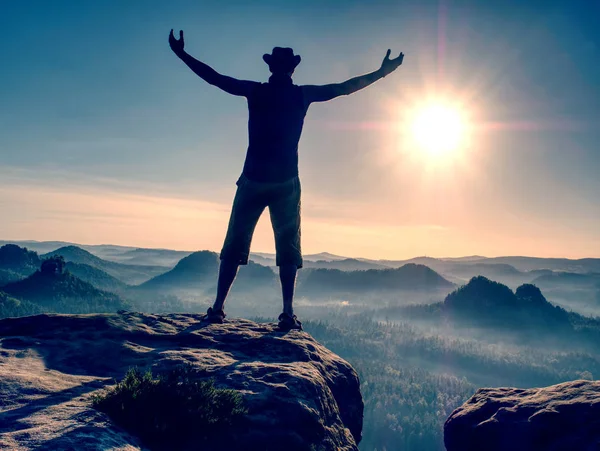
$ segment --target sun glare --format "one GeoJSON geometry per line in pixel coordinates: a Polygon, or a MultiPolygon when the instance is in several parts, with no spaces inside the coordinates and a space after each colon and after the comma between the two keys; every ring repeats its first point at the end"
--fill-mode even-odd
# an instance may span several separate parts
{"type": "Polygon", "coordinates": [[[456,108],[440,104],[430,104],[416,111],[411,127],[412,134],[419,147],[431,157],[441,157],[457,150],[463,144],[466,126],[465,121],[460,111],[456,108]]]}

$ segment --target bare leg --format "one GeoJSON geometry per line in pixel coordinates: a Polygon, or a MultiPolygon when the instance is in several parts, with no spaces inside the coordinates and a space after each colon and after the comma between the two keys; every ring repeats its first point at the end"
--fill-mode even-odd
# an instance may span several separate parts
{"type": "Polygon", "coordinates": [[[222,310],[227,296],[231,286],[237,274],[239,266],[237,262],[229,260],[221,260],[219,271],[217,291],[216,299],[212,308],[214,311],[218,311],[222,310]]]}
{"type": "Polygon", "coordinates": [[[283,304],[283,312],[293,316],[293,299],[296,279],[297,271],[297,266],[292,264],[287,264],[285,265],[281,265],[279,271],[281,284],[282,288],[283,304]]]}

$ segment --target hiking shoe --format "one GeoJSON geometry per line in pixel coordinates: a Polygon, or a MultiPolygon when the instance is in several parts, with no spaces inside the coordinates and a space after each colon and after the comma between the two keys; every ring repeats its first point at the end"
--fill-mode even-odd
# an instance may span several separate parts
{"type": "Polygon", "coordinates": [[[205,315],[203,315],[202,320],[203,321],[211,323],[223,323],[226,316],[226,315],[223,310],[214,311],[212,307],[210,307],[205,315]]]}
{"type": "Polygon", "coordinates": [[[280,330],[291,330],[293,329],[298,330],[302,330],[302,323],[297,319],[296,315],[291,315],[287,313],[282,313],[278,318],[279,322],[278,325],[280,330]]]}

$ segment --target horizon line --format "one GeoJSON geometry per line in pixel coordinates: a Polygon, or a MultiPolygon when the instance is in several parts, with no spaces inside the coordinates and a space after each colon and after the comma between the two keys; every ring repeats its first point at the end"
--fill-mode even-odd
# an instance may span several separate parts
{"type": "MultiPolygon", "coordinates": [[[[435,257],[428,255],[420,255],[407,258],[396,258],[392,259],[386,258],[370,258],[340,255],[327,251],[321,251],[303,254],[309,256],[323,254],[327,254],[345,259],[360,259],[374,261],[405,261],[423,258],[428,258],[440,260],[475,258],[484,260],[498,258],[526,258],[549,259],[558,259],[576,261],[590,259],[600,259],[600,256],[596,257],[590,256],[577,258],[561,257],[545,257],[522,255],[507,255],[483,256],[478,254],[440,257],[435,257]]],[[[66,245],[87,246],[94,246],[96,247],[107,246],[129,248],[147,250],[160,250],[192,253],[202,251],[219,252],[211,249],[199,249],[195,250],[153,247],[142,247],[133,245],[129,245],[108,243],[95,244],[58,240],[46,240],[24,239],[11,240],[9,239],[0,239],[0,242],[17,244],[20,243],[36,243],[40,244],[47,243],[61,243],[66,245]]],[[[251,254],[266,254],[275,256],[275,252],[269,251],[251,251],[251,254]]]]}

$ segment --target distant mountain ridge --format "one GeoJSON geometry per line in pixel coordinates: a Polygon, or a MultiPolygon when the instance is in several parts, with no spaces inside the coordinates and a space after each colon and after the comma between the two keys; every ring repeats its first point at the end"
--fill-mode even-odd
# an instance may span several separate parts
{"type": "Polygon", "coordinates": [[[135,247],[106,244],[93,245],[89,245],[71,242],[59,241],[47,241],[25,240],[0,240],[0,246],[6,244],[15,244],[21,247],[25,247],[38,253],[39,254],[45,254],[62,247],[72,246],[76,246],[88,251],[101,258],[105,259],[116,254],[118,255],[129,250],[135,249],[135,247]]]}
{"type": "Polygon", "coordinates": [[[596,287],[600,290],[600,273],[587,273],[587,274],[563,272],[552,272],[554,273],[541,275],[532,282],[538,285],[547,287],[566,286],[581,288],[596,287]]]}
{"type": "Polygon", "coordinates": [[[513,257],[507,256],[505,257],[499,257],[489,258],[484,261],[487,263],[504,263],[509,264],[521,271],[530,271],[538,269],[548,269],[556,271],[577,272],[585,273],[588,272],[600,272],[600,258],[586,258],[578,259],[556,258],[523,257],[517,256],[513,257]]]}
{"type": "Polygon", "coordinates": [[[81,264],[85,264],[101,270],[114,277],[122,282],[133,285],[144,282],[156,275],[163,273],[168,270],[168,267],[156,266],[134,265],[128,265],[102,259],[83,249],[76,246],[65,246],[43,255],[42,258],[47,258],[53,256],[60,255],[64,257],[66,261],[81,264]]]}
{"type": "MultiPolygon", "coordinates": [[[[593,273],[599,273],[600,259],[589,258],[577,259],[522,257],[495,257],[489,258],[477,256],[438,258],[423,256],[405,260],[376,260],[364,258],[352,258],[324,252],[305,255],[305,269],[299,272],[300,294],[306,289],[301,283],[312,269],[334,269],[349,272],[374,269],[379,270],[396,269],[408,263],[418,264],[427,266],[451,283],[463,285],[476,276],[482,276],[506,285],[513,289],[525,283],[533,283],[543,288],[546,295],[552,302],[589,315],[598,315],[600,311],[600,287],[595,283],[593,273]],[[571,276],[564,273],[587,275],[585,277],[571,276]]],[[[69,253],[74,248],[70,245],[59,249],[71,264],[88,265],[108,274],[103,274],[84,267],[69,267],[70,271],[98,288],[121,293],[125,288],[120,284],[139,285],[174,268],[189,251],[177,251],[166,249],[150,249],[110,245],[82,245],[79,251],[69,253]],[[159,262],[164,266],[152,266],[159,262]]],[[[0,286],[16,281],[34,272],[38,265],[31,262],[27,265],[5,268],[0,267],[0,286]]],[[[264,282],[273,276],[269,273],[261,273],[267,278],[243,282],[251,271],[247,268],[242,268],[233,289],[238,292],[244,287],[255,287],[261,283],[276,284],[276,280],[264,282]]],[[[270,268],[277,273],[273,253],[251,253],[251,261],[270,268]]],[[[34,249],[43,249],[65,243],[56,242],[22,242],[34,249]]],[[[434,297],[427,295],[422,300],[426,302],[435,301],[434,297]]],[[[214,290],[215,280],[211,287],[201,284],[204,290],[214,290]]],[[[332,293],[340,293],[339,289],[327,288],[332,293]]],[[[58,251],[56,247],[46,255],[52,255],[58,251]]],[[[194,282],[188,284],[193,287],[194,282]]]]}
{"type": "Polygon", "coordinates": [[[546,270],[586,273],[591,272],[600,272],[600,258],[586,258],[578,259],[556,258],[522,257],[483,257],[479,259],[474,257],[442,258],[438,258],[422,256],[403,260],[369,259],[360,259],[360,260],[373,263],[385,265],[391,267],[398,267],[408,263],[413,263],[426,265],[439,272],[443,272],[448,264],[471,265],[483,264],[492,265],[502,264],[509,265],[522,272],[527,272],[548,269],[546,270]]]}
{"type": "Polygon", "coordinates": [[[319,260],[313,261],[309,260],[305,260],[304,265],[305,268],[337,269],[344,271],[354,271],[374,269],[391,269],[387,266],[383,265],[361,260],[359,259],[345,258],[343,259],[338,259],[329,261],[327,260],[319,260]]]}
{"type": "Polygon", "coordinates": [[[298,283],[298,293],[311,293],[316,291],[341,293],[389,290],[428,290],[451,289],[454,285],[427,266],[414,264],[408,264],[399,268],[373,269],[362,271],[343,271],[336,269],[311,269],[300,275],[298,283]]]}
{"type": "Polygon", "coordinates": [[[448,257],[440,258],[440,260],[446,261],[463,262],[467,262],[482,261],[487,259],[488,257],[476,255],[472,255],[474,256],[454,257],[448,257]]]}
{"type": "MultiPolygon", "coordinates": [[[[346,257],[326,252],[320,252],[322,253],[311,254],[307,254],[303,255],[303,260],[313,262],[316,261],[328,261],[328,262],[348,259],[350,257],[346,257]]],[[[250,258],[258,257],[262,259],[266,259],[275,260],[276,256],[274,253],[254,252],[250,254],[250,258]]]]}
{"type": "MultiPolygon", "coordinates": [[[[520,271],[530,271],[544,269],[556,271],[579,272],[583,273],[592,272],[600,272],[600,258],[585,258],[577,259],[516,256],[485,257],[476,255],[460,257],[446,257],[438,258],[423,256],[407,259],[371,259],[367,258],[342,256],[325,252],[313,254],[306,254],[303,258],[307,261],[330,261],[342,260],[351,258],[369,263],[391,267],[399,267],[408,263],[424,264],[437,271],[433,266],[435,262],[509,264],[520,271]]],[[[13,240],[0,240],[0,245],[12,243],[22,246],[40,253],[47,253],[58,248],[68,246],[76,246],[104,259],[118,262],[136,255],[142,255],[147,252],[154,255],[174,253],[182,257],[187,253],[191,255],[192,251],[178,251],[166,249],[146,248],[105,244],[101,245],[86,245],[69,242],[54,241],[13,240]]],[[[250,258],[256,257],[258,263],[265,264],[269,260],[274,260],[275,255],[271,253],[253,253],[250,258]]]]}
{"type": "Polygon", "coordinates": [[[112,257],[118,262],[133,265],[150,265],[163,266],[172,268],[182,259],[192,254],[192,251],[178,251],[163,249],[148,249],[139,248],[127,251],[117,256],[112,257]]]}
{"type": "Polygon", "coordinates": [[[504,263],[477,263],[469,262],[467,263],[455,264],[447,271],[457,275],[468,275],[478,271],[482,273],[477,275],[479,275],[490,277],[485,274],[490,274],[492,278],[497,275],[512,276],[519,276],[523,274],[523,272],[508,264],[504,263]]]}
{"type": "MultiPolygon", "coordinates": [[[[370,290],[418,290],[431,291],[452,289],[454,285],[426,266],[410,264],[398,269],[393,268],[346,271],[335,269],[304,269],[298,274],[298,295],[313,293],[364,292],[370,290]]],[[[171,270],[135,287],[136,290],[149,290],[167,292],[187,290],[214,290],[217,282],[219,261],[218,254],[208,251],[198,251],[184,258],[171,270]]],[[[278,285],[277,275],[271,268],[249,261],[248,265],[241,265],[231,292],[240,292],[257,289],[274,287],[278,285]]],[[[333,263],[345,262],[344,259],[333,263]]]]}

